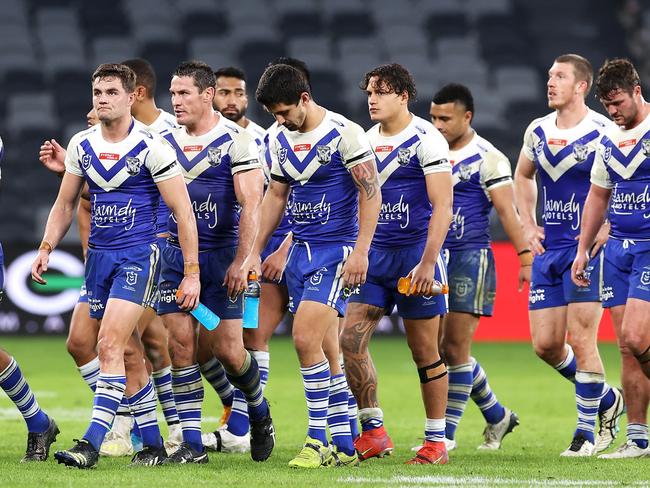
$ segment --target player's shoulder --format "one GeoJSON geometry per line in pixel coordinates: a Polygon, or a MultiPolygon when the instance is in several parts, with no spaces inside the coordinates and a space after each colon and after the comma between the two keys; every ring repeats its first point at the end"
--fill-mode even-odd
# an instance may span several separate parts
{"type": "Polygon", "coordinates": [[[258,124],[253,121],[250,119],[248,119],[248,125],[246,128],[255,138],[260,140],[261,142],[264,138],[266,133],[266,130],[258,124]]]}
{"type": "Polygon", "coordinates": [[[347,135],[351,135],[356,136],[360,134],[365,134],[364,129],[360,125],[344,116],[340,114],[327,110],[324,121],[328,126],[337,131],[344,137],[347,135]]]}
{"type": "Polygon", "coordinates": [[[441,144],[447,146],[448,144],[438,129],[430,122],[418,116],[414,115],[409,128],[411,132],[422,140],[428,140],[437,144],[441,144]]]}
{"type": "Polygon", "coordinates": [[[98,124],[91,127],[82,130],[74,134],[71,138],[69,142],[69,146],[71,147],[80,143],[84,140],[100,134],[100,125],[98,124]]]}
{"type": "Polygon", "coordinates": [[[172,114],[161,109],[158,119],[149,127],[156,131],[161,132],[165,130],[169,131],[170,130],[179,127],[175,116],[172,114]]]}
{"type": "Polygon", "coordinates": [[[507,156],[501,151],[497,148],[489,141],[476,133],[473,142],[476,148],[478,153],[481,154],[484,160],[508,160],[507,156]]]}
{"type": "Polygon", "coordinates": [[[550,113],[532,120],[527,127],[525,132],[528,133],[540,127],[545,128],[549,126],[555,126],[554,122],[556,115],[554,111],[550,113]]]}
{"type": "Polygon", "coordinates": [[[591,109],[590,108],[587,117],[588,123],[593,126],[598,130],[602,132],[608,130],[616,125],[607,117],[591,109]]]}

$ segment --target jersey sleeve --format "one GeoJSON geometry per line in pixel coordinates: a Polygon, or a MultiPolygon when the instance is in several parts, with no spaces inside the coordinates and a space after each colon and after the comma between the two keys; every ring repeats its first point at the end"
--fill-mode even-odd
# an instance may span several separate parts
{"type": "Polygon", "coordinates": [[[338,148],[342,158],[344,166],[349,170],[353,167],[373,157],[374,155],[371,145],[364,130],[358,125],[352,122],[348,122],[341,131],[341,139],[338,148]]]}
{"type": "Polygon", "coordinates": [[[523,140],[522,151],[525,156],[533,162],[535,154],[534,149],[534,144],[533,131],[535,122],[532,122],[527,128],[524,134],[523,140]]]}
{"type": "Polygon", "coordinates": [[[590,179],[591,183],[600,187],[608,189],[613,189],[613,184],[605,165],[604,154],[607,149],[601,140],[596,149],[595,155],[591,171],[590,179]]]}
{"type": "Polygon", "coordinates": [[[481,180],[487,190],[491,190],[512,184],[512,171],[511,166],[506,156],[499,151],[488,151],[484,156],[480,171],[481,180]]]}
{"type": "Polygon", "coordinates": [[[79,149],[78,139],[77,135],[73,136],[68,145],[66,150],[65,167],[65,171],[80,177],[84,177],[81,167],[81,163],[80,159],[81,155],[79,149]]]}
{"type": "Polygon", "coordinates": [[[261,169],[261,164],[259,160],[260,149],[254,137],[247,131],[241,131],[238,133],[232,133],[233,141],[228,150],[231,160],[231,171],[233,175],[239,172],[254,169],[261,169]]]}
{"type": "Polygon", "coordinates": [[[176,152],[168,141],[156,133],[151,132],[152,139],[148,141],[149,152],[146,157],[145,164],[152,176],[154,182],[158,182],[166,180],[175,176],[181,174],[180,168],[177,162],[177,156],[176,152]]]}
{"type": "Polygon", "coordinates": [[[424,174],[426,175],[435,173],[450,172],[452,171],[449,155],[449,150],[448,143],[440,133],[436,132],[427,132],[420,140],[416,153],[424,174]]]}

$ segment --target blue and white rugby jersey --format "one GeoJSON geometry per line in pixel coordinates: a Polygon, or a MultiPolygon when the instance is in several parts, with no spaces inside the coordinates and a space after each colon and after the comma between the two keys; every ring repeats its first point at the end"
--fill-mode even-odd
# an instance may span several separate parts
{"type": "MultiPolygon", "coordinates": [[[[263,143],[264,147],[263,152],[264,156],[262,161],[267,164],[263,164],[265,173],[266,184],[270,184],[272,161],[269,146],[269,141],[275,137],[280,127],[275,121],[265,132],[263,143]]],[[[292,229],[292,223],[290,215],[292,195],[290,193],[284,215],[280,223],[274,232],[271,238],[277,238],[286,236],[292,229]]]]}
{"type": "Polygon", "coordinates": [[[132,120],[128,136],[122,141],[115,143],[105,141],[101,133],[101,126],[97,125],[74,135],[68,145],[65,163],[66,171],[83,178],[88,182],[91,199],[91,228],[88,246],[95,249],[121,249],[137,245],[153,243],[156,238],[156,214],[160,195],[155,183],[165,180],[181,173],[176,161],[176,154],[167,142],[140,122],[132,120]]]}
{"type": "MultiPolygon", "coordinates": [[[[239,206],[234,188],[233,176],[238,172],[261,168],[258,158],[258,147],[250,133],[224,117],[219,115],[218,123],[208,133],[198,136],[190,136],[183,126],[162,134],[175,148],[185,179],[195,215],[199,237],[199,250],[203,251],[235,246],[238,242],[239,206]]],[[[177,224],[172,214],[169,221],[169,230],[172,238],[178,239],[178,231],[177,224]]]]}
{"type": "Polygon", "coordinates": [[[372,243],[372,248],[389,249],[410,246],[426,241],[432,210],[427,191],[425,175],[442,172],[451,172],[448,143],[435,127],[428,121],[413,115],[410,124],[398,134],[388,137],[380,135],[380,124],[374,126],[366,133],[375,153],[379,180],[382,194],[382,203],[378,223],[372,243]]]}
{"type": "Polygon", "coordinates": [[[349,172],[351,168],[373,157],[372,149],[362,128],[355,123],[336,113],[327,111],[323,120],[318,127],[309,132],[289,131],[283,125],[269,142],[269,150],[272,161],[271,178],[290,185],[292,193],[291,202],[292,229],[295,240],[313,243],[327,243],[332,244],[355,243],[358,231],[358,191],[349,172]]]}
{"type": "Polygon", "coordinates": [[[610,236],[617,239],[650,240],[650,115],[640,125],[629,130],[613,125],[606,130],[597,147],[597,153],[591,173],[591,183],[612,190],[609,208],[609,217],[611,225],[610,236]]]}
{"type": "Polygon", "coordinates": [[[526,130],[522,149],[526,157],[533,161],[541,179],[542,209],[545,236],[544,247],[548,249],[556,249],[575,245],[580,229],[582,210],[590,185],[589,178],[597,144],[601,134],[612,123],[605,117],[590,109],[585,118],[572,129],[559,129],[556,124],[556,112],[533,121],[526,130]]]}
{"type": "Polygon", "coordinates": [[[510,164],[506,156],[498,150],[488,141],[474,133],[473,137],[463,148],[450,152],[454,187],[453,218],[450,229],[444,244],[445,248],[454,250],[465,249],[469,250],[486,248],[490,245],[489,222],[489,215],[492,208],[492,203],[489,191],[502,186],[512,185],[512,173],[510,164]]]}
{"type": "MultiPolygon", "coordinates": [[[[149,127],[150,130],[160,133],[165,130],[169,130],[178,127],[175,116],[161,109],[158,117],[149,127]]],[[[168,232],[168,223],[170,211],[161,196],[159,202],[157,216],[157,234],[164,234],[168,232]]]]}

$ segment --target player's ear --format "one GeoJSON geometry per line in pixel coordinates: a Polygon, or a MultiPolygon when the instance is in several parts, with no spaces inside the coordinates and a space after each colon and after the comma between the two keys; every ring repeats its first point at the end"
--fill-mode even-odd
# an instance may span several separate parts
{"type": "Polygon", "coordinates": [[[309,93],[307,92],[302,92],[300,96],[300,101],[304,104],[308,103],[311,99],[311,97],[309,93]]]}
{"type": "Polygon", "coordinates": [[[205,89],[203,93],[203,97],[212,104],[213,99],[214,101],[215,93],[215,88],[211,86],[205,89]]]}

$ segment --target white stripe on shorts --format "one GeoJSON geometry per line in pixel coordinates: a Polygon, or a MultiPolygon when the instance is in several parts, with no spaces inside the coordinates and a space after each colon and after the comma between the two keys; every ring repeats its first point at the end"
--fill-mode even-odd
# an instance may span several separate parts
{"type": "Polygon", "coordinates": [[[332,284],[328,298],[327,305],[333,307],[334,307],[338,297],[344,285],[342,277],[342,269],[347,259],[351,253],[353,248],[350,246],[343,246],[343,259],[339,263],[336,270],[335,274],[335,278],[332,284]]]}

